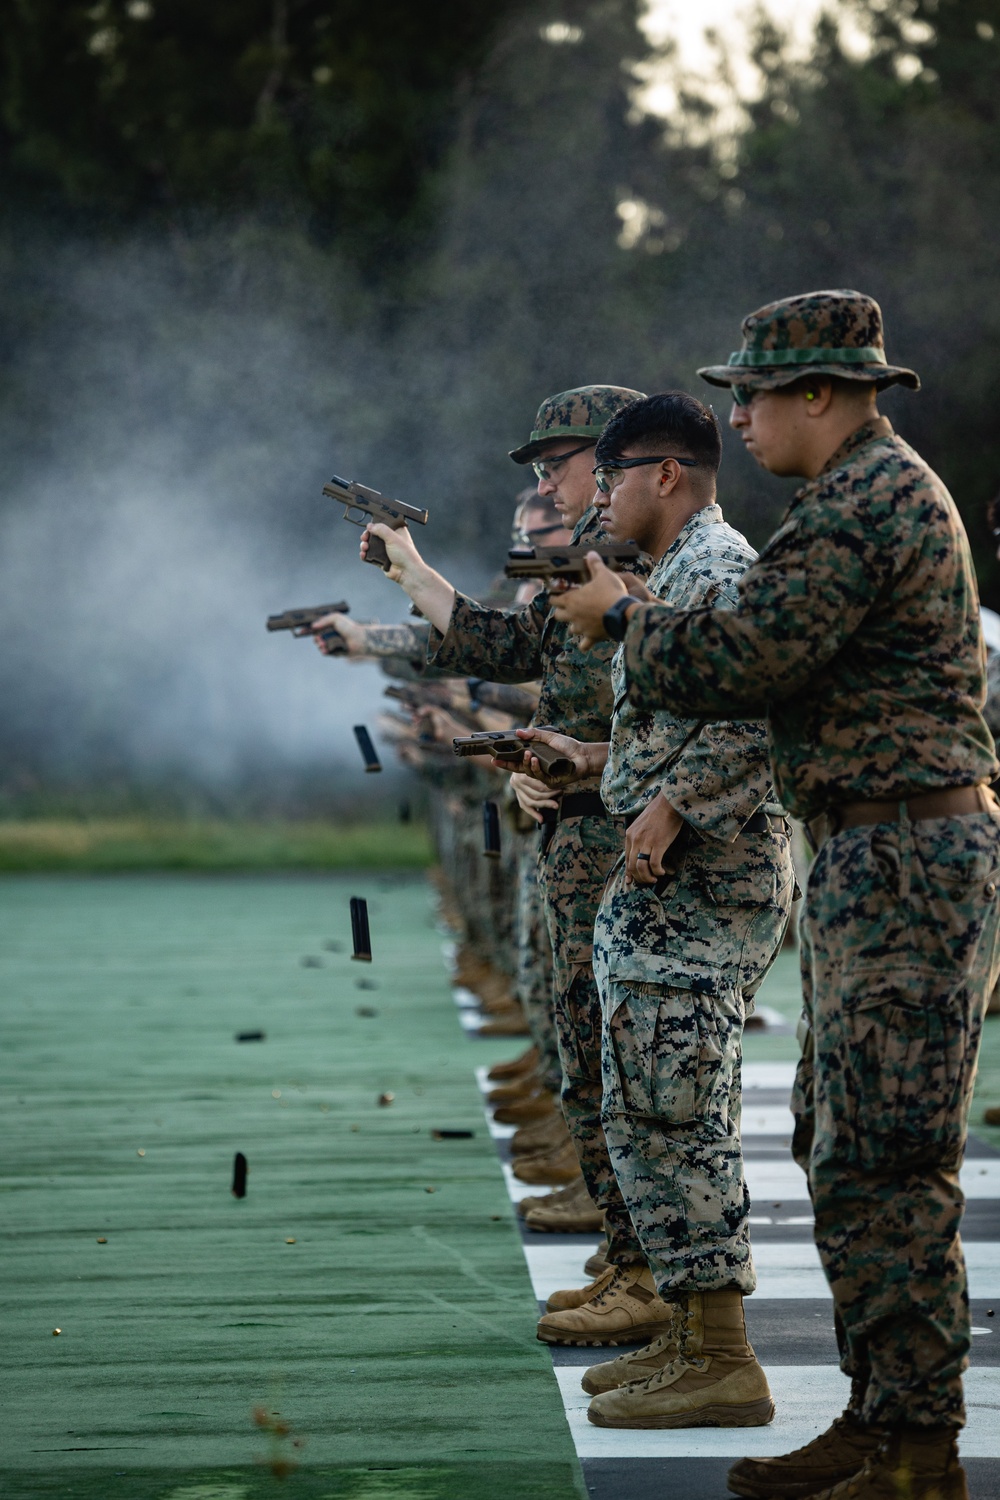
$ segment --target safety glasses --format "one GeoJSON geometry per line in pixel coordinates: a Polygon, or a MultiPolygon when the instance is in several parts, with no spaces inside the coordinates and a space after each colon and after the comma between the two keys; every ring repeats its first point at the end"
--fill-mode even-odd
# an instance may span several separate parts
{"type": "Polygon", "coordinates": [[[673,455],[627,459],[621,459],[599,465],[592,470],[600,492],[607,494],[620,482],[622,472],[627,469],[644,465],[657,464],[670,460],[687,467],[697,466],[697,461],[689,458],[684,458],[673,455]]]}
{"type": "Polygon", "coordinates": [[[551,458],[533,461],[531,467],[539,480],[551,480],[554,476],[553,471],[563,464],[572,457],[595,445],[591,442],[587,442],[567,452],[551,458]]]}

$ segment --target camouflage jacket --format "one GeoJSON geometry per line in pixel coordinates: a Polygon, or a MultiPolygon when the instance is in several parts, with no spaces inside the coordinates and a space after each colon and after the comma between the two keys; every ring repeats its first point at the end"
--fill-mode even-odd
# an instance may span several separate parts
{"type": "MultiPolygon", "coordinates": [[[[770,796],[770,774],[766,726],[762,721],[710,722],[677,716],[669,709],[640,709],[628,700],[623,647],[618,648],[612,662],[614,709],[609,754],[601,785],[602,798],[612,814],[637,814],[662,790],[667,801],[699,831],[726,842],[735,839],[744,823],[770,796]]],[[[674,609],[692,609],[719,601],[736,605],[736,583],[757,555],[744,537],[724,522],[719,505],[710,505],[693,515],[646,580],[649,590],[674,609]]]]}
{"type": "MultiPolygon", "coordinates": [[[[585,654],[572,641],[565,626],[551,618],[548,592],[543,591],[528,604],[511,609],[486,608],[458,592],[446,635],[432,629],[426,660],[436,669],[462,675],[478,675],[503,684],[541,680],[541,696],[530,723],[548,726],[589,743],[609,740],[613,699],[609,665],[615,644],[607,641],[585,654]]],[[[587,510],[574,532],[573,544],[585,544],[604,540],[594,508],[587,510]]],[[[573,790],[596,790],[598,783],[595,779],[575,784],[573,790]]]]}
{"type": "Polygon", "coordinates": [[[768,716],[773,770],[781,802],[795,814],[805,818],[844,801],[879,798],[991,780],[999,770],[983,715],[985,662],[976,584],[968,543],[957,508],[942,482],[882,417],[851,434],[818,477],[799,490],[781,526],[740,581],[735,607],[684,612],[647,604],[634,611],[623,643],[629,696],[636,705],[656,708],[664,702],[689,715],[768,716]]]}
{"type": "Polygon", "coordinates": [[[983,712],[984,718],[996,744],[1000,746],[1000,654],[991,651],[988,657],[986,671],[987,694],[983,712]]]}

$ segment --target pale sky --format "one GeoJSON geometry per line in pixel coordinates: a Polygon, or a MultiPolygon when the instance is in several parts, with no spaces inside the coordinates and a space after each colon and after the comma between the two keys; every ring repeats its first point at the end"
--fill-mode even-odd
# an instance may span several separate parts
{"type": "MultiPolygon", "coordinates": [[[[807,49],[813,26],[823,6],[822,0],[767,0],[759,7],[750,0],[648,0],[644,28],[652,41],[659,43],[672,37],[678,42],[680,69],[687,75],[703,76],[713,74],[714,51],[704,37],[707,29],[714,29],[727,40],[738,86],[742,94],[753,93],[755,84],[755,71],[746,58],[745,42],[749,23],[756,8],[765,9],[792,38],[794,50],[802,53],[807,49]]],[[[643,104],[657,113],[668,113],[672,105],[673,90],[668,78],[652,80],[643,92],[643,104]]],[[[845,27],[843,32],[847,45],[862,47],[861,33],[850,31],[845,27]]]]}

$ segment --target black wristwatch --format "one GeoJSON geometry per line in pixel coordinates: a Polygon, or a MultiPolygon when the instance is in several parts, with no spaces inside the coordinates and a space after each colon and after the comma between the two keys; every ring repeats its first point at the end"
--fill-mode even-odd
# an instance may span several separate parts
{"type": "Polygon", "coordinates": [[[626,616],[627,609],[632,605],[638,602],[633,596],[626,594],[618,598],[603,615],[602,623],[606,634],[613,641],[620,642],[624,639],[628,622],[626,616]]]}

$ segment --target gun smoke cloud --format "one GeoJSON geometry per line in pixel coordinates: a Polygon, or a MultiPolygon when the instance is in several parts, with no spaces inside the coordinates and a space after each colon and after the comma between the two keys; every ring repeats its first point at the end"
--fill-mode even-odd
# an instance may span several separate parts
{"type": "MultiPolygon", "coordinates": [[[[365,781],[351,727],[378,714],[385,679],[375,665],[323,660],[310,642],[265,633],[265,615],[287,607],[344,598],[356,619],[404,619],[406,599],[377,569],[358,561],[359,529],[344,523],[340,507],[319,493],[332,471],[347,471],[390,494],[391,479],[408,479],[407,495],[420,499],[421,467],[391,430],[391,400],[374,422],[380,380],[378,342],[370,330],[319,338],[297,305],[232,293],[206,307],[203,288],[178,285],[162,252],[132,245],[113,255],[77,245],[51,254],[49,276],[61,289],[42,340],[33,340],[24,386],[33,408],[23,429],[9,431],[6,496],[0,516],[0,597],[3,789],[13,801],[44,786],[152,788],[178,782],[224,800],[245,785],[286,789],[302,774],[335,785],[344,800],[365,781]]],[[[477,558],[451,565],[471,585],[485,576],[477,558]]],[[[439,501],[428,532],[432,542],[447,535],[446,508],[439,501]]]]}

